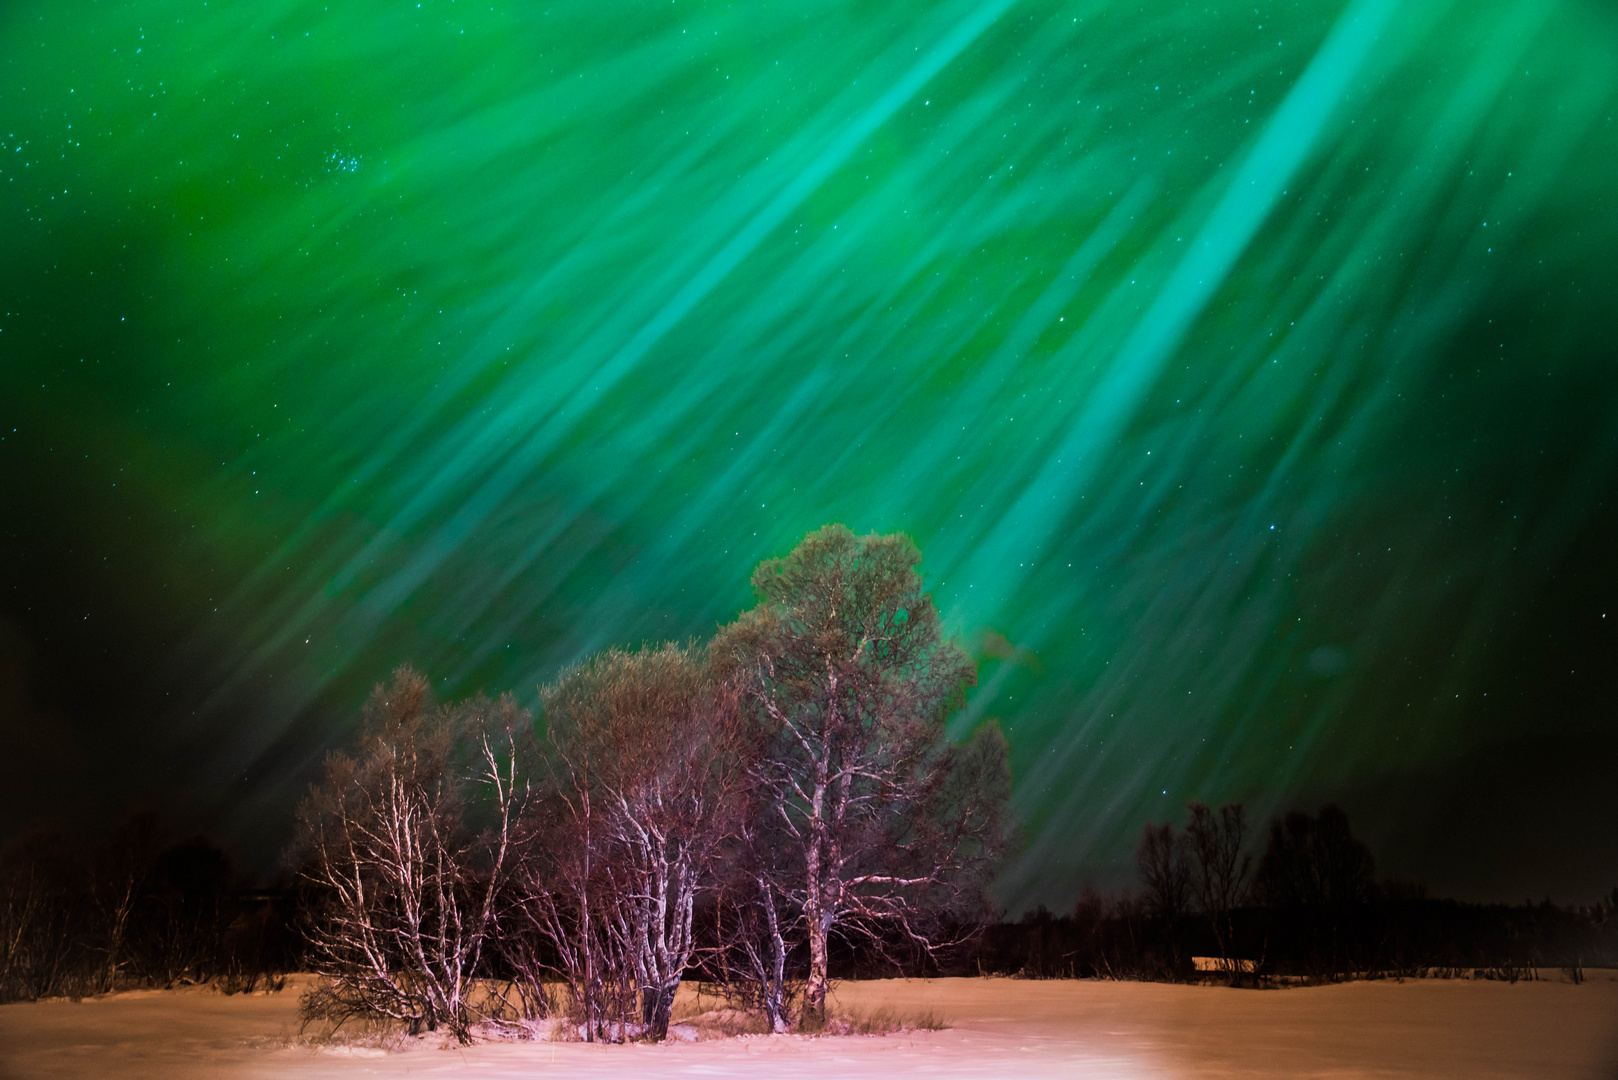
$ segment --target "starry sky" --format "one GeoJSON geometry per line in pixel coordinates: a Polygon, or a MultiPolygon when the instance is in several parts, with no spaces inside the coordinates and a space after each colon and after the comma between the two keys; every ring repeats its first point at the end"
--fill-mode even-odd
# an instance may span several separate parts
{"type": "Polygon", "coordinates": [[[951,733],[997,718],[1010,737],[1022,842],[996,886],[1007,907],[1068,907],[1081,884],[1122,885],[1143,822],[1178,818],[1186,800],[1243,801],[1254,818],[1337,800],[1390,874],[1463,898],[1588,900],[1618,883],[1618,345],[1618,13],[1596,0],[1312,0],[1185,4],[1163,0],[613,0],[9,0],[0,15],[0,832],[39,818],[84,831],[142,804],[271,868],[294,802],[327,750],[349,738],[367,688],[408,659],[447,697],[512,689],[527,703],[560,666],[605,645],[706,635],[750,604],[749,571],[825,522],[913,536],[936,604],[979,662],[979,682],[951,733]]]}

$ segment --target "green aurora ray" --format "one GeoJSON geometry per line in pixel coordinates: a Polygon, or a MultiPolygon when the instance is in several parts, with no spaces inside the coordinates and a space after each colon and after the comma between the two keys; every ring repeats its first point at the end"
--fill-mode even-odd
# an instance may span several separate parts
{"type": "MultiPolygon", "coordinates": [[[[1303,800],[1339,796],[1395,869],[1436,845],[1444,824],[1395,796],[1483,748],[1591,722],[1575,689],[1549,703],[1517,673],[1556,651],[1513,627],[1611,535],[1618,429],[1615,364],[1618,21],[1604,5],[1566,0],[1215,4],[1025,0],[831,3],[14,0],[0,10],[0,355],[9,558],[73,578],[63,626],[110,622],[148,664],[154,711],[136,741],[227,839],[272,845],[320,754],[346,736],[364,689],[408,658],[450,695],[515,688],[525,700],[563,664],[607,644],[706,634],[749,604],[748,572],[826,521],[914,536],[937,604],[983,662],[956,735],[993,716],[1008,729],[1026,843],[999,885],[1008,905],[1067,905],[1082,880],[1118,880],[1143,820],[1169,818],[1186,799],[1243,800],[1260,816],[1303,800]]],[[[15,569],[9,618],[34,627],[48,574],[15,569]]],[[[1601,610],[1580,593],[1554,609],[1570,639],[1597,633],[1601,610]]]]}

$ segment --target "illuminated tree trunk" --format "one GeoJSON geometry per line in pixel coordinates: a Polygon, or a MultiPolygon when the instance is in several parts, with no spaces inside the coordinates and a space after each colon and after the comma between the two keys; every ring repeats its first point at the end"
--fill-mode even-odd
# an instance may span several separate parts
{"type": "Polygon", "coordinates": [[[805,988],[804,1016],[823,1020],[825,1015],[825,999],[828,987],[828,961],[827,938],[831,920],[825,908],[821,885],[822,851],[820,842],[811,842],[807,851],[806,886],[804,909],[810,955],[810,966],[805,988]]]}
{"type": "Polygon", "coordinates": [[[764,974],[763,996],[765,1011],[773,1033],[780,1033],[787,1030],[784,996],[786,946],[782,934],[772,886],[761,876],[757,879],[768,933],[768,967],[764,974]]]}

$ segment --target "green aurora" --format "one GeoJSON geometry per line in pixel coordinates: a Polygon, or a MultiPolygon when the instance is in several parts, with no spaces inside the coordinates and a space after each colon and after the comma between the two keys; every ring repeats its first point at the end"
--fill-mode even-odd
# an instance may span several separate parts
{"type": "Polygon", "coordinates": [[[705,635],[748,605],[750,569],[826,522],[914,536],[937,604],[980,660],[980,682],[953,731],[997,717],[1009,733],[1025,844],[999,886],[1007,905],[1068,907],[1082,882],[1120,883],[1142,822],[1176,816],[1186,799],[1245,800],[1256,816],[1339,798],[1389,870],[1471,896],[1592,895],[1618,881],[1613,701],[1618,699],[1618,349],[1618,15],[1581,0],[1227,2],[975,0],[750,3],[415,0],[13,0],[0,9],[0,603],[8,817],[110,814],[131,800],[155,801],[243,849],[272,852],[323,752],[347,737],[366,688],[409,659],[449,696],[514,688],[525,701],[563,664],[609,644],[705,635]]]}

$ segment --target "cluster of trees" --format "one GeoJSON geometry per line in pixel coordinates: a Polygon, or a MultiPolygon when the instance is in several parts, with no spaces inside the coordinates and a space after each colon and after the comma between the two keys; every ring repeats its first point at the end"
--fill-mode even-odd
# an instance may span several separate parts
{"type": "Polygon", "coordinates": [[[607,650],[569,669],[542,690],[539,727],[510,697],[437,706],[423,676],[404,668],[368,702],[358,749],[334,756],[300,811],[294,859],[309,892],[309,959],[323,981],[304,1003],[310,1017],[380,1016],[468,1039],[476,1022],[566,1014],[590,1041],[666,1035],[675,990],[694,968],[767,1016],[774,1030],[823,1020],[834,945],[858,940],[866,950],[892,944],[928,956],[988,914],[985,890],[1006,837],[1009,784],[1004,738],[991,724],[963,745],[944,738],[944,722],[976,674],[968,656],[946,638],[916,569],[920,554],[904,536],[858,536],[830,525],[754,572],[757,605],[706,643],[607,650]]]}
{"type": "Polygon", "coordinates": [[[1211,955],[1232,975],[1267,960],[1270,937],[1275,935],[1278,954],[1317,973],[1351,970],[1364,958],[1352,955],[1352,925],[1359,909],[1376,895],[1375,862],[1368,848],[1352,836],[1345,813],[1330,804],[1314,816],[1296,810],[1271,823],[1267,845],[1256,867],[1246,852],[1247,818],[1241,804],[1229,804],[1216,811],[1193,801],[1184,831],[1176,832],[1171,824],[1146,825],[1136,853],[1147,912],[1161,927],[1170,949],[1169,962],[1178,967],[1182,959],[1173,952],[1180,925],[1195,911],[1212,940],[1211,955]],[[1271,914],[1259,954],[1251,954],[1251,935],[1238,936],[1238,913],[1243,907],[1262,909],[1271,914]]]}
{"type": "Polygon", "coordinates": [[[1239,803],[1215,809],[1191,802],[1183,830],[1168,823],[1146,825],[1135,853],[1140,889],[1109,897],[1087,889],[1070,916],[1057,917],[1041,908],[1018,923],[990,927],[972,961],[976,970],[1039,977],[1085,976],[1174,980],[1211,976],[1193,963],[1195,956],[1213,961],[1211,975],[1237,984],[1287,977],[1321,981],[1375,976],[1480,976],[1516,979],[1543,967],[1565,968],[1577,982],[1586,966],[1618,966],[1618,889],[1597,905],[1561,908],[1553,904],[1481,905],[1428,898],[1420,887],[1395,881],[1378,883],[1372,852],[1352,835],[1345,812],[1329,804],[1314,815],[1295,810],[1271,822],[1257,861],[1249,850],[1248,818],[1239,803]]]}
{"type": "Polygon", "coordinates": [[[1183,980],[1197,975],[1196,957],[1214,957],[1214,975],[1233,980],[1486,972],[1513,978],[1538,966],[1618,965],[1618,893],[1590,908],[1467,906],[1375,879],[1375,860],[1336,806],[1275,819],[1255,863],[1243,807],[1190,804],[1185,826],[1146,825],[1136,853],[1141,890],[1107,898],[1087,889],[1070,917],[1044,911],[994,926],[986,889],[1008,837],[1009,774],[1004,736],[990,723],[961,745],[944,738],[944,723],[976,676],[970,659],[943,635],[909,540],[826,527],[753,574],[758,604],[706,642],[604,650],[541,687],[539,722],[509,696],[439,705],[423,675],[404,667],[366,703],[357,746],[331,757],[298,812],[293,889],[253,897],[232,889],[227,857],[200,837],[164,848],[152,818],[136,817],[83,859],[70,858],[59,838],[36,834],[0,853],[0,1001],[94,994],[126,986],[215,981],[228,991],[253,989],[297,968],[323,976],[302,1003],[307,1018],[383,1018],[469,1040],[476,1025],[566,1016],[589,1041],[665,1036],[677,987],[692,972],[780,1030],[823,1022],[830,977],[888,970],[1183,980]]]}
{"type": "Polygon", "coordinates": [[[214,981],[229,993],[278,984],[299,956],[300,944],[278,896],[245,894],[234,887],[228,856],[200,836],[165,846],[155,816],[139,813],[88,853],[79,857],[59,833],[39,832],[25,835],[0,854],[0,1002],[58,996],[79,997],[124,988],[214,981]]]}

